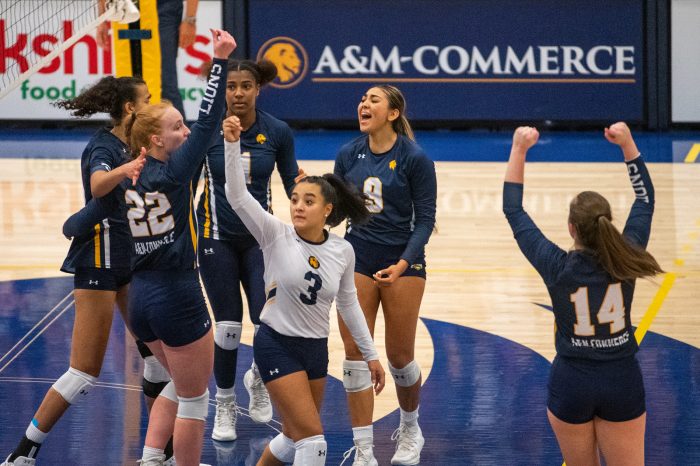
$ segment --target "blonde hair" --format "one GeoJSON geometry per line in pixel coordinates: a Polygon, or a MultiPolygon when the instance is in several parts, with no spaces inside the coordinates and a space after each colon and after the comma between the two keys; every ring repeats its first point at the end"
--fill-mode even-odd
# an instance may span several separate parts
{"type": "Polygon", "coordinates": [[[156,134],[160,134],[162,130],[161,121],[164,114],[172,105],[170,101],[164,100],[159,103],[147,105],[139,111],[132,114],[132,117],[126,128],[126,134],[132,153],[133,158],[140,153],[141,148],[144,147],[149,151],[151,145],[150,136],[156,134]]]}

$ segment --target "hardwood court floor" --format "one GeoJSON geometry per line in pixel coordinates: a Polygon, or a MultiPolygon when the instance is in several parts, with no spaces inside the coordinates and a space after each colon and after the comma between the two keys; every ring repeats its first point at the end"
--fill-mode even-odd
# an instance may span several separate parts
{"type": "MultiPolygon", "coordinates": [[[[423,370],[424,390],[420,420],[426,439],[422,464],[516,464],[561,465],[561,458],[545,416],[547,371],[554,354],[552,319],[546,287],[518,250],[501,210],[501,191],[505,164],[488,162],[438,162],[438,223],[427,249],[428,277],[417,341],[417,358],[423,370]]],[[[83,205],[78,160],[1,159],[0,170],[0,282],[0,348],[0,424],[0,455],[7,454],[21,435],[48,386],[68,365],[71,310],[11,362],[10,348],[70,290],[72,281],[58,270],[69,245],[60,232],[63,219],[83,205]],[[49,280],[23,281],[41,277],[49,280]]],[[[652,163],[650,169],[657,193],[656,210],[649,249],[675,280],[637,281],[632,318],[635,326],[658,310],[640,348],[648,400],[647,465],[700,464],[700,226],[700,164],[652,163]],[[660,290],[668,293],[662,302],[660,290]]],[[[120,435],[109,442],[116,450],[103,464],[133,464],[142,445],[145,422],[139,394],[139,358],[117,318],[103,377],[106,385],[90,394],[91,400],[70,409],[39,455],[44,464],[91,464],[87,458],[104,454],[105,439],[120,435]],[[100,434],[84,441],[78,433],[89,425],[100,434]],[[119,401],[110,405],[110,390],[119,386],[119,401]]],[[[572,245],[565,226],[569,200],[580,190],[597,190],[610,200],[616,225],[622,227],[633,198],[623,162],[615,163],[532,163],[526,167],[525,206],[548,238],[565,248],[572,245]]],[[[338,464],[351,443],[341,384],[342,345],[333,322],[330,340],[330,375],[324,415],[330,455],[327,464],[338,464]]],[[[256,426],[244,415],[239,424],[239,440],[230,445],[214,445],[207,435],[203,461],[216,464],[251,464],[278,425],[256,426]]],[[[377,400],[375,435],[380,464],[388,464],[394,448],[389,438],[398,421],[397,402],[391,382],[377,400]]],[[[288,205],[277,176],[273,180],[273,207],[278,217],[289,220],[288,205]]],[[[250,360],[251,326],[246,320],[238,376],[250,360]]],[[[332,161],[303,161],[299,164],[310,174],[332,171],[332,161]]],[[[383,325],[380,321],[376,331],[377,344],[383,354],[383,325]]],[[[245,390],[238,394],[244,408],[248,405],[245,390]]]]}

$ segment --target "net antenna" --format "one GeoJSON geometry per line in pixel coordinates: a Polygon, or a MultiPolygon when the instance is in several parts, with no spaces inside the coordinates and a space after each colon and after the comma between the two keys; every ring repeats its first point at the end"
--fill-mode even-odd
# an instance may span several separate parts
{"type": "Polygon", "coordinates": [[[98,0],[1,0],[0,5],[0,34],[6,35],[0,38],[0,43],[13,53],[4,53],[0,60],[0,99],[16,88],[26,79],[37,71],[51,63],[55,58],[105,21],[113,21],[126,24],[136,21],[140,18],[138,9],[131,0],[106,0],[104,13],[98,14],[98,0]],[[41,38],[50,35],[61,41],[65,35],[64,26],[65,21],[71,21],[71,36],[59,43],[50,43],[51,50],[46,50],[47,42],[41,38]],[[39,51],[35,51],[35,40],[42,44],[39,51]],[[31,49],[27,53],[26,46],[31,49]]]}

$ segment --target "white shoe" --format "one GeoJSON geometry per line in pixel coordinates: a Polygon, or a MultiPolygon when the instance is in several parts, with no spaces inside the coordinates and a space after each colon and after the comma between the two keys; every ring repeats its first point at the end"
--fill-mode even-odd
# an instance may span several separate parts
{"type": "Polygon", "coordinates": [[[244,376],[244,385],[249,395],[249,415],[255,422],[262,423],[268,423],[272,418],[272,407],[268,393],[261,378],[253,373],[253,369],[249,369],[244,376]]]}
{"type": "Polygon", "coordinates": [[[163,462],[163,466],[177,466],[177,464],[174,455],[168,459],[163,462]]]}
{"type": "MultiPolygon", "coordinates": [[[[143,459],[136,461],[141,466],[165,466],[165,454],[162,454],[145,460],[143,459]]],[[[174,460],[174,456],[170,459],[174,460]]]]}
{"type": "Polygon", "coordinates": [[[378,466],[378,462],[373,453],[373,446],[372,442],[364,443],[355,442],[355,445],[349,450],[344,453],[343,460],[340,465],[341,466],[345,463],[346,460],[352,456],[353,452],[355,453],[354,460],[351,466],[378,466]]]}
{"type": "Polygon", "coordinates": [[[391,439],[397,441],[396,450],[394,455],[391,460],[391,465],[415,465],[420,463],[420,454],[425,442],[420,428],[417,423],[412,426],[401,424],[392,435],[391,439]]]}
{"type": "Polygon", "coordinates": [[[21,456],[16,458],[11,462],[9,459],[11,455],[9,455],[5,461],[0,466],[34,466],[36,462],[36,458],[30,458],[21,456]]]}
{"type": "Polygon", "coordinates": [[[236,428],[237,416],[237,406],[236,406],[235,397],[230,401],[221,401],[217,399],[216,406],[216,412],[212,434],[212,439],[219,441],[231,441],[236,440],[237,436],[236,428]]]}

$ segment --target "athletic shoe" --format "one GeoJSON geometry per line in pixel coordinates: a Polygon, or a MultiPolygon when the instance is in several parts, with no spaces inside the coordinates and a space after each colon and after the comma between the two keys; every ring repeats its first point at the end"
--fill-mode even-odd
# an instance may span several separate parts
{"type": "Polygon", "coordinates": [[[221,401],[217,398],[216,407],[216,412],[212,434],[212,439],[219,441],[231,441],[236,440],[237,436],[236,430],[237,414],[237,406],[236,406],[235,397],[228,401],[221,401]]]}
{"type": "Polygon", "coordinates": [[[396,450],[394,455],[391,460],[391,465],[415,465],[420,463],[420,454],[425,442],[420,428],[417,423],[412,426],[401,424],[392,435],[391,439],[397,441],[396,450]]]}
{"type": "Polygon", "coordinates": [[[273,412],[271,402],[267,391],[261,378],[253,373],[253,369],[249,369],[244,376],[244,385],[249,395],[249,415],[255,422],[262,423],[268,423],[272,418],[273,412]]]}
{"type": "Polygon", "coordinates": [[[341,462],[341,466],[345,463],[346,460],[352,456],[353,452],[355,453],[352,466],[378,466],[378,463],[373,453],[373,444],[370,442],[355,441],[355,445],[349,450],[344,453],[343,458],[343,462],[341,462]]]}
{"type": "Polygon", "coordinates": [[[0,466],[34,466],[36,462],[36,458],[30,458],[21,456],[16,458],[12,461],[10,461],[10,455],[0,466]]]}

